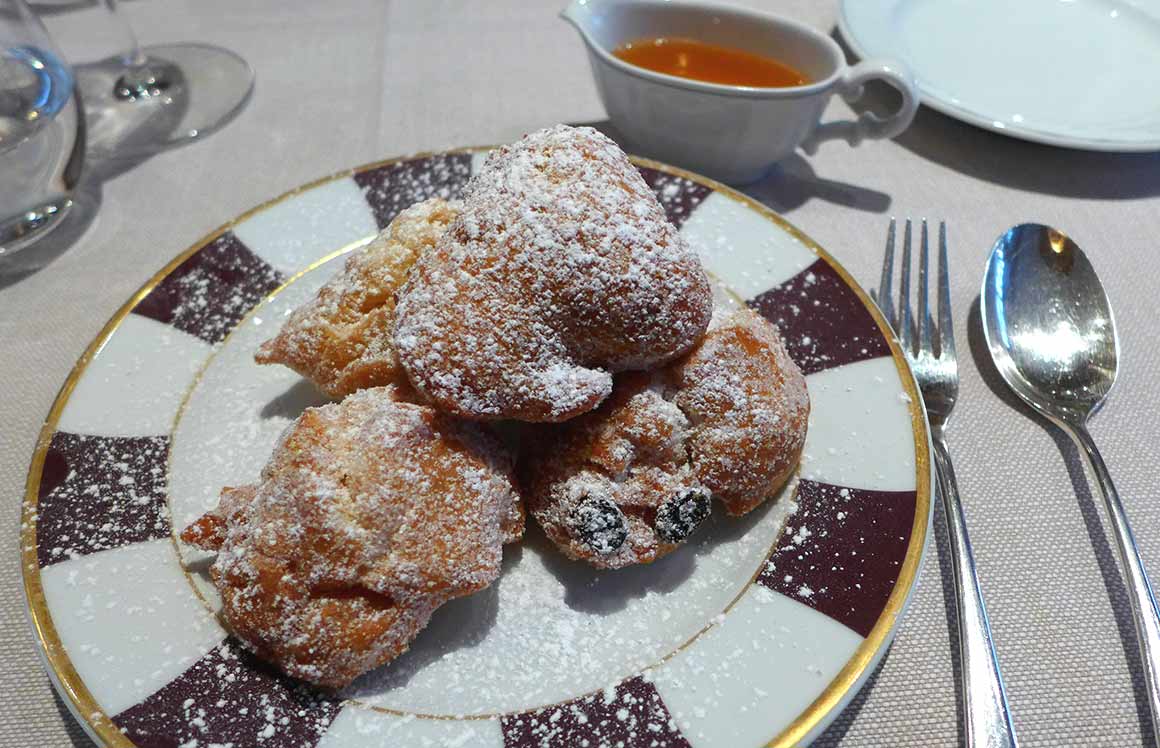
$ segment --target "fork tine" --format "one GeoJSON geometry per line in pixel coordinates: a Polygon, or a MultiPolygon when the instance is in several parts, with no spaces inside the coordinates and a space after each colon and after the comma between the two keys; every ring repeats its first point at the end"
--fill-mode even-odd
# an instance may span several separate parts
{"type": "Polygon", "coordinates": [[[928,284],[929,254],[928,227],[925,217],[921,223],[921,235],[919,257],[919,281],[917,305],[915,311],[917,318],[917,325],[918,351],[923,354],[934,355],[931,329],[933,325],[929,303],[928,284]]]}
{"type": "Polygon", "coordinates": [[[904,231],[901,273],[899,291],[899,302],[898,323],[895,328],[905,353],[909,356],[913,353],[911,324],[912,320],[910,306],[911,245],[911,237],[912,229],[911,220],[907,219],[904,226],[904,231]]]}
{"type": "Polygon", "coordinates": [[[939,268],[938,291],[938,322],[940,337],[940,357],[955,359],[955,346],[950,297],[946,231],[946,221],[940,221],[939,232],[939,268]]]}
{"type": "Polygon", "coordinates": [[[896,220],[892,217],[889,226],[878,292],[875,300],[887,321],[892,327],[897,328],[893,303],[892,282],[896,229],[896,220]]]}

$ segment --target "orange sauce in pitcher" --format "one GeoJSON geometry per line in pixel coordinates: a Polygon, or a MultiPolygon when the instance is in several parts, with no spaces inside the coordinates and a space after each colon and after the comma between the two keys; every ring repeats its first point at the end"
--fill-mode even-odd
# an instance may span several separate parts
{"type": "Polygon", "coordinates": [[[624,62],[660,73],[717,84],[764,88],[778,88],[804,85],[810,82],[803,74],[791,66],[772,58],[732,48],[679,37],[640,38],[619,47],[612,53],[624,62]]]}

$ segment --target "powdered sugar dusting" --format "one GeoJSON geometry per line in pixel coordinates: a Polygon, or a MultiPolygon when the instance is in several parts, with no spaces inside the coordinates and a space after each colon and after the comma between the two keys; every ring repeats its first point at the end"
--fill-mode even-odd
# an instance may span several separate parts
{"type": "Polygon", "coordinates": [[[313,382],[330,397],[341,397],[362,388],[406,383],[406,374],[398,363],[392,340],[395,315],[395,296],[419,256],[432,247],[459,212],[458,204],[433,197],[403,210],[374,241],[349,256],[341,272],[320,289],[316,297],[293,311],[276,337],[263,343],[255,357],[259,363],[282,363],[313,382]]]}
{"type": "Polygon", "coordinates": [[[711,192],[709,188],[686,178],[647,167],[640,167],[639,170],[646,183],[651,187],[664,210],[669,222],[679,229],[697,207],[711,192]]]}
{"type": "Polygon", "coordinates": [[[380,227],[386,227],[401,212],[413,204],[431,198],[450,200],[458,198],[471,173],[471,155],[466,153],[448,153],[407,159],[375,168],[360,171],[353,175],[353,179],[362,189],[380,227]]]}
{"type": "Polygon", "coordinates": [[[176,268],[159,283],[138,303],[132,312],[166,323],[211,343],[219,343],[249,310],[285,280],[278,271],[253,253],[233,233],[227,232],[207,245],[176,268]]]}
{"type": "Polygon", "coordinates": [[[809,403],[804,379],[786,353],[774,328],[750,310],[742,308],[715,318],[709,333],[687,357],[653,374],[627,373],[619,376],[612,396],[596,410],[560,426],[543,427],[534,433],[521,467],[529,510],[564,554],[604,569],[656,561],[691,534],[709,510],[697,502],[713,496],[730,514],[745,514],[779,491],[796,467],[805,438],[809,403]],[[589,533],[576,519],[585,513],[599,515],[602,533],[589,533]],[[614,519],[619,519],[618,542],[610,546],[605,541],[614,519]],[[682,515],[681,505],[689,522],[671,522],[682,515]]]}
{"type": "Polygon", "coordinates": [[[507,550],[503,574],[491,587],[467,598],[452,601],[436,613],[409,653],[358,681],[343,694],[368,704],[423,714],[471,714],[523,711],[596,692],[657,662],[693,638],[744,589],[755,570],[761,567],[786,517],[793,508],[791,485],[780,499],[736,521],[712,516],[692,538],[671,554],[650,564],[609,572],[566,560],[535,530],[519,548],[507,550]]]}
{"type": "Polygon", "coordinates": [[[711,311],[709,284],[695,255],[665,217],[652,192],[616,145],[592,129],[558,126],[530,134],[517,143],[494,150],[464,191],[463,211],[434,249],[419,259],[398,301],[395,344],[414,385],[441,407],[466,417],[558,421],[595,407],[611,390],[611,371],[646,368],[685,352],[704,331],[711,311]]]}
{"type": "Polygon", "coordinates": [[[914,491],[890,492],[842,487],[803,479],[800,483],[798,498],[801,508],[787,527],[758,582],[793,598],[841,622],[863,636],[867,636],[891,593],[908,548],[915,509],[914,491]]]}
{"type": "Polygon", "coordinates": [[[789,354],[805,374],[872,358],[891,355],[885,337],[860,299],[827,261],[819,259],[782,285],[757,296],[751,303],[754,308],[778,327],[782,334],[789,354]]]}
{"type": "Polygon", "coordinates": [[[723,503],[730,514],[741,514],[758,505],[796,469],[805,442],[810,404],[804,377],[789,356],[775,328],[752,311],[743,308],[714,324],[712,331],[692,353],[674,368],[675,401],[693,425],[688,448],[694,473],[715,498],[723,503]]]}
{"type": "Polygon", "coordinates": [[[657,530],[657,516],[663,504],[699,486],[689,464],[685,446],[690,422],[673,401],[666,398],[660,381],[645,373],[620,374],[613,395],[599,409],[560,426],[544,427],[527,440],[532,443],[520,467],[530,512],[565,555],[602,568],[616,568],[655,561],[676,549],[679,541],[666,539],[657,530]],[[608,507],[599,513],[607,522],[615,518],[620,531],[615,544],[604,543],[604,535],[586,532],[580,521],[587,509],[608,507]]]}
{"type": "Polygon", "coordinates": [[[41,566],[135,542],[168,536],[170,529],[169,515],[165,505],[165,467],[170,441],[165,437],[110,437],[79,435],[59,432],[54,434],[43,465],[37,511],[30,519],[36,522],[38,562],[41,566]]]}
{"type": "MultiPolygon", "coordinates": [[[[493,711],[558,700],[598,684],[616,683],[609,661],[619,677],[669,651],[680,635],[707,621],[718,626],[726,616],[712,613],[713,605],[721,605],[721,589],[746,576],[754,549],[767,539],[767,523],[775,534],[785,502],[743,526],[711,520],[704,539],[638,577],[612,576],[613,582],[565,567],[539,540],[511,559],[503,580],[477,596],[451,602],[440,625],[407,656],[366,680],[365,698],[420,710],[493,711]],[[559,663],[559,673],[544,673],[543,662],[559,663]],[[517,671],[510,682],[502,680],[512,663],[517,671]],[[465,624],[464,610],[479,613],[465,624]],[[463,634],[457,640],[448,631],[463,634]],[[521,625],[543,630],[522,630],[521,625]]],[[[291,690],[311,698],[270,705],[269,694],[258,697],[262,710],[254,710],[237,694],[206,691],[171,702],[148,701],[148,709],[177,725],[149,723],[132,737],[145,742],[150,734],[180,734],[181,745],[201,747],[256,742],[263,746],[311,744],[325,728],[330,717],[314,705],[334,703],[291,685],[291,690]],[[227,717],[229,728],[215,727],[212,720],[227,717]],[[253,725],[238,716],[261,715],[253,725]],[[309,732],[302,738],[297,732],[303,724],[309,732]]],[[[587,705],[598,705],[600,725],[631,725],[627,740],[672,745],[660,730],[666,723],[646,710],[644,718],[633,710],[646,701],[624,697],[618,685],[608,685],[598,694],[581,698],[576,714],[589,715],[587,705]]],[[[267,671],[263,665],[230,645],[213,653],[212,681],[230,685],[267,671]]],[[[229,289],[229,316],[219,316],[199,301],[177,308],[182,320],[197,320],[204,312],[213,317],[207,334],[220,335],[258,296],[256,289],[229,289]]],[[[806,516],[786,537],[813,562],[818,556],[813,544],[832,535],[825,525],[806,516]]],[[[550,726],[565,718],[551,707],[528,714],[534,740],[568,741],[576,732],[555,732],[550,726]]],[[[799,579],[793,583],[799,601],[833,599],[832,588],[799,579]]],[[[102,550],[118,541],[90,522],[91,550],[102,550]]],[[[125,489],[137,490],[136,464],[124,460],[132,483],[99,492],[110,497],[125,489]]],[[[565,364],[545,371],[547,381],[567,383],[572,369],[565,364]]],[[[204,297],[219,281],[186,283],[184,288],[204,297]]],[[[266,437],[252,423],[248,449],[266,437]]],[[[455,740],[468,746],[474,732],[464,729],[455,740]]],[[[839,522],[855,516],[856,509],[833,514],[839,522]]],[[[151,533],[163,528],[148,518],[142,525],[151,533]]],[[[810,274],[802,288],[817,286],[820,278],[810,274]]],[[[802,334],[800,344],[814,345],[813,335],[802,334]]],[[[148,500],[129,505],[154,506],[148,500]]],[[[115,523],[124,530],[134,522],[115,523]]],[[[784,573],[787,585],[796,575],[784,573]]],[[[904,549],[906,538],[895,535],[904,549]]],[[[676,190],[667,186],[661,197],[676,190]]]]}
{"type": "Polygon", "coordinates": [[[316,690],[274,673],[269,667],[231,641],[226,641],[212,650],[176,679],[142,702],[115,716],[114,720],[129,740],[138,745],[159,745],[195,748],[256,746],[262,748],[298,748],[316,745],[341,707],[338,701],[320,694],[316,690]]]}
{"type": "Polygon", "coordinates": [[[667,748],[689,748],[689,744],[681,734],[653,684],[639,677],[634,677],[600,692],[566,703],[523,714],[507,716],[501,720],[506,748],[554,748],[558,746],[596,747],[601,746],[663,746],[667,748]]]}
{"type": "Polygon", "coordinates": [[[510,464],[497,442],[476,427],[451,422],[428,408],[400,401],[392,387],[358,391],[340,403],[309,409],[281,436],[258,484],[224,490],[219,510],[198,523],[184,539],[221,547],[211,572],[223,600],[223,614],[231,629],[249,646],[298,678],[336,687],[402,653],[441,603],[486,587],[498,576],[502,543],[522,534],[522,520],[510,475],[510,464]]]}

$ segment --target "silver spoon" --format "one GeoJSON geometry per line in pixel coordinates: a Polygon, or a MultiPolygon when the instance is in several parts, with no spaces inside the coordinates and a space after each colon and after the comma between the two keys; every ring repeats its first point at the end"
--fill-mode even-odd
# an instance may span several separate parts
{"type": "Polygon", "coordinates": [[[984,335],[994,363],[1006,383],[1025,402],[1069,435],[1084,455],[1101,488],[1114,533],[1121,566],[1127,578],[1129,597],[1142,656],[1155,735],[1160,736],[1160,613],[1123,507],[1107,468],[1086,428],[1086,420],[1100,407],[1116,379],[1119,344],[1110,303],[1094,270],[1080,248],[1060,230],[1038,224],[1023,224],[1010,229],[997,240],[989,258],[980,295],[984,335]]]}

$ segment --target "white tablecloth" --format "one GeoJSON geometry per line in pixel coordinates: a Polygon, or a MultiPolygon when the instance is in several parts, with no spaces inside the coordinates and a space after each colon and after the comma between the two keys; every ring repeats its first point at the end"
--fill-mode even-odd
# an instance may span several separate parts
{"type": "MultiPolygon", "coordinates": [[[[1128,606],[1103,517],[1072,446],[1014,405],[980,358],[976,298],[984,260],[993,240],[1009,225],[1033,220],[1061,226],[1085,248],[1105,282],[1119,321],[1124,352],[1120,383],[1092,427],[1131,514],[1147,567],[1160,576],[1160,484],[1155,480],[1160,400],[1151,372],[1160,369],[1155,320],[1160,288],[1154,233],[1160,221],[1160,155],[1121,156],[1067,151],[998,137],[923,109],[910,130],[895,141],[826,145],[815,158],[796,158],[751,191],[825,246],[867,286],[875,284],[889,215],[946,218],[949,224],[963,394],[949,435],[1015,720],[1024,746],[1138,745],[1152,734],[1128,606]]],[[[0,554],[0,748],[90,744],[50,688],[27,628],[18,568],[18,513],[25,475],[39,426],[72,364],[114,310],[166,261],[214,227],[269,197],[319,176],[400,153],[511,140],[526,131],[557,122],[597,122],[605,119],[579,38],[556,17],[557,3],[346,0],[290,3],[273,0],[141,0],[123,8],[145,42],[196,40],[229,46],[251,61],[259,79],[250,105],[233,124],[204,141],[104,175],[95,220],[64,250],[60,239],[33,250],[0,276],[0,485],[6,509],[0,516],[9,551],[0,554]],[[46,263],[27,276],[21,267],[46,263]]],[[[941,510],[914,602],[882,667],[819,744],[849,746],[953,746],[961,737],[947,595],[941,510]]],[[[111,54],[117,38],[102,10],[44,3],[48,25],[73,63],[111,54]]],[[[753,2],[829,31],[837,13],[833,2],[753,2]]],[[[834,102],[831,115],[849,114],[846,105],[834,102]]]]}

